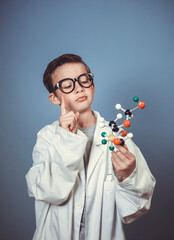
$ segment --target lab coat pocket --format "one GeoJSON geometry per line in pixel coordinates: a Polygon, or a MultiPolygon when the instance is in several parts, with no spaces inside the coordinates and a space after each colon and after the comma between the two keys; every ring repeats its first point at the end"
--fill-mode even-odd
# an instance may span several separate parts
{"type": "Polygon", "coordinates": [[[115,205],[115,182],[113,181],[106,181],[104,182],[103,197],[102,213],[101,226],[101,240],[112,239],[112,229],[114,221],[115,205]]]}

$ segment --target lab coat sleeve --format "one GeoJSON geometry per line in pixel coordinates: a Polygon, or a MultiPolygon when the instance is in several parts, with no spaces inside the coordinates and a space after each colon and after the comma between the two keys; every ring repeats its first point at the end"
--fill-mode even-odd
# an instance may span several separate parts
{"type": "Polygon", "coordinates": [[[141,216],[145,213],[150,209],[151,201],[153,192],[156,182],[150,171],[144,158],[141,152],[137,146],[130,139],[126,141],[129,151],[133,153],[136,159],[136,167],[132,174],[123,181],[119,182],[115,176],[116,182],[116,201],[117,209],[121,218],[124,223],[129,223],[135,220],[141,216]]]}
{"type": "Polygon", "coordinates": [[[64,129],[59,126],[53,127],[52,125],[48,125],[39,132],[37,136],[37,140],[33,150],[33,165],[29,171],[26,175],[26,179],[28,188],[28,193],[30,197],[34,197],[36,200],[40,200],[51,204],[58,205],[62,203],[67,200],[75,184],[77,176],[83,157],[88,139],[83,133],[78,130],[77,134],[71,133],[64,129]]]}

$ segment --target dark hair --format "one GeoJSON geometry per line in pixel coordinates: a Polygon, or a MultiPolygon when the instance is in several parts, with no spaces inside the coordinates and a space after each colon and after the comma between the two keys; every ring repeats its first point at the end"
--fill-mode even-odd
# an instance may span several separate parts
{"type": "Polygon", "coordinates": [[[60,56],[52,61],[48,64],[43,76],[43,82],[48,91],[51,93],[53,89],[52,79],[52,75],[57,68],[58,67],[63,65],[67,63],[82,63],[86,68],[87,72],[90,72],[90,70],[88,66],[86,64],[82,59],[80,56],[72,54],[64,54],[60,56]]]}

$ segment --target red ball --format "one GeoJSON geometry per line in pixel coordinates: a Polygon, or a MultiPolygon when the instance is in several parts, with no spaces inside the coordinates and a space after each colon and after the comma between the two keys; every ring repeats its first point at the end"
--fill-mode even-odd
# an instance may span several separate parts
{"type": "Polygon", "coordinates": [[[127,136],[127,131],[126,130],[122,130],[121,132],[122,136],[123,137],[127,136]]]}
{"type": "Polygon", "coordinates": [[[115,145],[119,145],[121,142],[122,141],[118,138],[115,138],[113,141],[115,145]]]}
{"type": "Polygon", "coordinates": [[[131,124],[132,123],[128,120],[125,120],[123,123],[124,127],[129,127],[131,124]]]}
{"type": "Polygon", "coordinates": [[[141,101],[142,102],[139,102],[137,106],[139,107],[137,108],[143,109],[145,106],[145,102],[141,101]]]}

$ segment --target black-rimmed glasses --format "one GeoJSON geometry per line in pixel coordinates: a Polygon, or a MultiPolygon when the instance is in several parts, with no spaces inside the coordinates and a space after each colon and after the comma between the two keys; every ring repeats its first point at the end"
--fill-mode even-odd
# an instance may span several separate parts
{"type": "Polygon", "coordinates": [[[54,87],[52,92],[54,92],[57,90],[55,89],[60,89],[62,92],[67,94],[72,92],[75,88],[75,82],[78,81],[79,85],[85,88],[89,88],[93,83],[93,79],[94,75],[91,73],[86,73],[82,74],[76,78],[72,79],[70,78],[66,78],[59,81],[54,87]]]}

